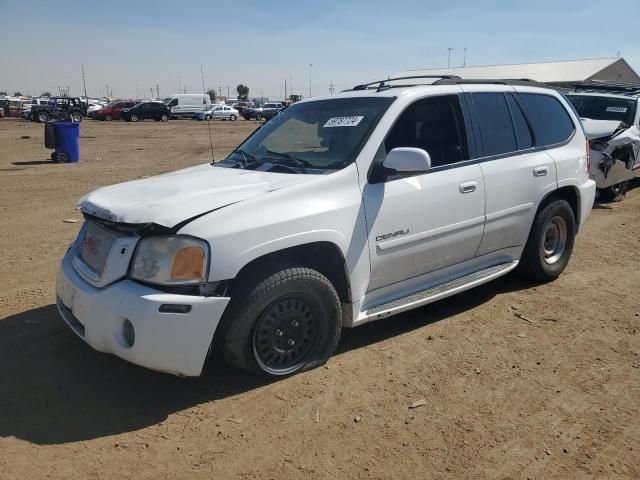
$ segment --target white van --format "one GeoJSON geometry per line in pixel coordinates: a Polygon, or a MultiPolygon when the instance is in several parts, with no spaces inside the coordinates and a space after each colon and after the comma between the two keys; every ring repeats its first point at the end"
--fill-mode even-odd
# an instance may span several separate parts
{"type": "Polygon", "coordinates": [[[193,117],[196,113],[210,109],[211,105],[209,94],[177,94],[170,97],[166,103],[171,110],[173,118],[186,117],[193,117]]]}

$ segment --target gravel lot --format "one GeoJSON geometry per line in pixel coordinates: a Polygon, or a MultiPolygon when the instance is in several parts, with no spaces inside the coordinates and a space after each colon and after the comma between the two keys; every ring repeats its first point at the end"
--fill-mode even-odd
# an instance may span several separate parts
{"type": "MultiPolygon", "coordinates": [[[[183,379],[149,371],[90,349],[63,324],[54,307],[54,280],[58,262],[80,227],[80,215],[73,209],[76,198],[97,187],[211,161],[207,123],[186,120],[164,123],[83,122],[79,165],[50,165],[43,143],[43,125],[12,119],[0,120],[0,296],[0,479],[223,478],[380,478],[533,478],[640,478],[640,256],[640,181],[621,204],[597,205],[578,240],[568,270],[554,283],[535,286],[511,275],[461,295],[412,312],[344,332],[338,353],[322,368],[273,383],[230,369],[214,356],[202,378],[183,379]],[[422,399],[425,405],[409,408],[422,399]]],[[[213,122],[215,156],[220,159],[256,127],[256,121],[213,122]]]]}

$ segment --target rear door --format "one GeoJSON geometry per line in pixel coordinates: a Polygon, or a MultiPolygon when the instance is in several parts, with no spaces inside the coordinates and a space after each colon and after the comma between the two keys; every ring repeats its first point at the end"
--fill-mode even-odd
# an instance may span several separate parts
{"type": "Polygon", "coordinates": [[[486,212],[486,220],[483,238],[477,253],[478,256],[511,247],[523,246],[526,241],[539,202],[546,194],[557,187],[557,177],[555,161],[541,148],[537,148],[536,139],[513,90],[509,88],[496,91],[485,91],[491,87],[483,86],[484,91],[473,91],[474,87],[469,86],[464,89],[472,91],[467,95],[479,135],[480,164],[485,182],[486,212]]]}

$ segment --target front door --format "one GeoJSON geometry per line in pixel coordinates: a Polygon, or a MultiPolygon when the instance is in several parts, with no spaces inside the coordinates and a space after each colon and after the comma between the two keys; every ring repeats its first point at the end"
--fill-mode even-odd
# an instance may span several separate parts
{"type": "Polygon", "coordinates": [[[419,100],[407,108],[400,116],[381,147],[384,155],[396,147],[413,147],[425,149],[431,157],[432,167],[427,173],[403,178],[391,177],[381,183],[368,183],[363,190],[368,230],[371,266],[370,291],[428,273],[473,258],[481,241],[484,225],[484,182],[480,166],[470,158],[465,123],[458,95],[444,95],[419,100]]]}

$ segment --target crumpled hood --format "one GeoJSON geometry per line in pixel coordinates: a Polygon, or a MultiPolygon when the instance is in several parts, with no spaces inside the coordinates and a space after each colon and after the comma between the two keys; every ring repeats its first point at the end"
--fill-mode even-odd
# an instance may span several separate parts
{"type": "Polygon", "coordinates": [[[90,193],[79,200],[76,205],[82,212],[115,222],[134,224],[153,223],[170,228],[186,220],[237,202],[302,182],[312,180],[317,175],[288,174],[261,172],[219,167],[213,167],[209,164],[206,164],[144,179],[136,180],[101,188],[90,193]]]}
{"type": "Polygon", "coordinates": [[[620,127],[621,121],[617,120],[597,120],[585,118],[581,119],[587,139],[590,140],[611,136],[620,127]]]}

